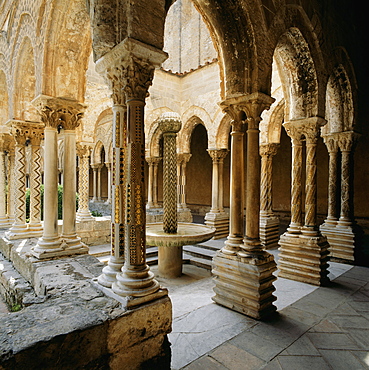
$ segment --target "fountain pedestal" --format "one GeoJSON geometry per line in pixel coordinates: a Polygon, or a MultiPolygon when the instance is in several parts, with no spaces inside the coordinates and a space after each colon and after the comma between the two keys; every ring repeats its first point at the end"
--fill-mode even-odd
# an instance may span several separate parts
{"type": "Polygon", "coordinates": [[[158,246],[158,275],[165,278],[171,278],[180,277],[182,274],[182,251],[183,245],[194,244],[204,242],[212,238],[216,230],[215,229],[205,225],[189,223],[178,223],[177,233],[165,233],[163,230],[163,223],[152,223],[146,225],[146,244],[152,246],[158,246]]]}

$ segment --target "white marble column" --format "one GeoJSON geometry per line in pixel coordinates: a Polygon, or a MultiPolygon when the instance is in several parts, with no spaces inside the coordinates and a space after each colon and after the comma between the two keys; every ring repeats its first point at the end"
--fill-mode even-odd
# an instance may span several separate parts
{"type": "Polygon", "coordinates": [[[212,159],[212,205],[210,210],[205,216],[205,224],[212,227],[216,229],[213,239],[217,239],[225,237],[229,234],[229,215],[224,211],[223,204],[223,165],[224,159],[228,153],[228,149],[208,149],[208,153],[212,159]]]}
{"type": "Polygon", "coordinates": [[[103,165],[104,164],[99,164],[97,167],[97,201],[100,202],[101,202],[102,198],[101,193],[101,187],[102,183],[101,177],[101,173],[103,165]]]}
{"type": "Polygon", "coordinates": [[[178,218],[179,222],[192,222],[193,218],[190,210],[187,206],[186,201],[186,187],[187,177],[186,172],[187,164],[191,157],[191,153],[177,153],[177,208],[178,218]]]}
{"type": "Polygon", "coordinates": [[[264,248],[269,249],[275,248],[278,246],[279,234],[279,218],[274,215],[272,207],[272,192],[273,184],[272,180],[273,172],[272,161],[278,150],[279,144],[275,143],[270,143],[266,144],[260,145],[261,164],[261,182],[260,213],[260,239],[264,248]]]}
{"type": "Polygon", "coordinates": [[[75,138],[74,133],[69,132],[73,125],[77,125],[81,117],[84,106],[73,100],[40,95],[33,102],[40,114],[45,127],[44,132],[44,227],[43,234],[36,246],[32,250],[32,254],[39,259],[45,259],[83,253],[87,253],[88,249],[74,243],[76,188],[75,184],[76,168],[75,138]],[[65,151],[64,156],[64,186],[66,186],[63,190],[63,215],[67,223],[62,227],[66,238],[64,241],[59,234],[58,227],[58,126],[64,125],[66,134],[64,147],[65,151]],[[72,240],[71,246],[67,243],[72,240]],[[69,180],[69,184],[65,183],[69,180]]]}
{"type": "Polygon", "coordinates": [[[96,202],[98,199],[98,165],[96,164],[91,164],[91,168],[93,169],[93,195],[92,202],[96,202]]]}
{"type": "Polygon", "coordinates": [[[70,102],[68,106],[62,112],[60,116],[64,130],[64,144],[63,185],[63,220],[62,235],[63,243],[66,244],[65,249],[72,254],[81,254],[88,253],[88,249],[78,236],[76,230],[76,193],[77,189],[76,182],[76,128],[78,127],[85,108],[84,106],[76,102],[70,102]]]}
{"type": "Polygon", "coordinates": [[[79,195],[79,199],[78,208],[76,216],[76,221],[82,222],[86,221],[90,221],[94,220],[94,219],[89,209],[89,167],[90,147],[86,145],[77,144],[77,154],[79,158],[79,187],[78,191],[79,195]]]}
{"type": "Polygon", "coordinates": [[[108,183],[108,195],[107,199],[105,203],[107,204],[111,204],[111,170],[112,166],[111,163],[107,162],[105,162],[106,168],[107,166],[108,173],[107,177],[108,183]]]}

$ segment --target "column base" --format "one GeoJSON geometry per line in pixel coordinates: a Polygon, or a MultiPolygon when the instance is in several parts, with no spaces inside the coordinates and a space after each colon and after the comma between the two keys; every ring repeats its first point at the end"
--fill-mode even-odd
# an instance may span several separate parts
{"type": "Polygon", "coordinates": [[[78,222],[93,221],[94,219],[90,211],[81,211],[76,213],[76,221],[78,222]]]}
{"type": "Polygon", "coordinates": [[[361,236],[361,232],[357,225],[343,226],[339,225],[339,222],[334,225],[325,222],[320,228],[321,233],[326,237],[328,242],[330,246],[329,251],[331,257],[344,260],[352,263],[355,259],[355,248],[357,243],[357,239],[361,236]]]}
{"type": "Polygon", "coordinates": [[[28,236],[28,231],[27,224],[13,224],[11,228],[5,233],[5,237],[9,240],[21,239],[29,237],[28,236]]]}
{"type": "Polygon", "coordinates": [[[28,226],[28,233],[30,236],[31,237],[41,237],[43,233],[43,227],[41,223],[35,223],[33,224],[29,223],[28,226]]]}
{"type": "Polygon", "coordinates": [[[217,213],[209,211],[205,216],[205,224],[216,229],[216,231],[213,237],[213,239],[218,239],[229,236],[229,215],[225,212],[221,212],[217,213]]]}
{"type": "Polygon", "coordinates": [[[224,244],[225,244],[223,248],[220,250],[226,255],[237,255],[237,253],[240,249],[240,245],[243,244],[243,237],[236,237],[229,235],[227,238],[227,239],[224,244]]]}
{"type": "Polygon", "coordinates": [[[274,249],[278,247],[279,235],[279,218],[274,216],[272,217],[260,217],[260,230],[259,234],[260,236],[260,240],[262,244],[265,249],[274,249]]]}
{"type": "Polygon", "coordinates": [[[38,242],[36,246],[31,249],[31,254],[38,259],[48,259],[61,257],[74,255],[87,254],[89,250],[87,246],[82,243],[78,237],[76,240],[68,240],[68,243],[64,240],[58,237],[56,238],[47,238],[41,237],[38,242]]]}
{"type": "Polygon", "coordinates": [[[75,235],[74,235],[69,236],[63,235],[62,234],[63,246],[66,245],[66,249],[75,252],[72,254],[84,254],[89,252],[89,248],[82,242],[80,237],[78,237],[76,233],[75,235]]]}
{"type": "Polygon", "coordinates": [[[213,260],[213,271],[215,285],[214,290],[216,295],[212,298],[214,302],[231,309],[256,319],[263,319],[273,314],[277,310],[273,303],[277,298],[272,294],[275,290],[273,283],[277,278],[272,274],[277,269],[273,256],[268,253],[259,257],[251,258],[245,258],[238,256],[226,255],[219,250],[213,260]]]}
{"type": "Polygon", "coordinates": [[[159,297],[155,294],[159,291],[160,287],[159,283],[154,279],[154,274],[150,270],[147,264],[144,269],[135,271],[134,269],[130,270],[126,269],[123,265],[122,271],[116,275],[116,281],[112,285],[112,291],[116,294],[122,297],[127,297],[127,304],[130,306],[135,304],[133,302],[129,303],[128,302],[132,301],[137,302],[138,305],[145,303],[158,298],[159,297]]]}
{"type": "Polygon", "coordinates": [[[327,284],[329,281],[328,275],[329,245],[326,238],[323,236],[311,237],[300,235],[297,238],[294,234],[292,237],[289,233],[285,233],[280,238],[279,244],[280,246],[279,262],[279,270],[278,277],[285,278],[319,286],[327,284]]]}
{"type": "Polygon", "coordinates": [[[189,208],[183,208],[183,207],[177,209],[177,214],[178,222],[185,222],[192,223],[193,221],[193,219],[191,211],[189,208]]]}
{"type": "Polygon", "coordinates": [[[107,288],[111,288],[113,283],[116,281],[116,275],[121,272],[121,268],[123,267],[124,263],[124,259],[122,258],[117,258],[113,256],[110,256],[110,258],[107,266],[106,266],[102,269],[102,273],[98,278],[98,283],[103,286],[107,288]]]}
{"type": "Polygon", "coordinates": [[[12,223],[7,217],[4,217],[0,218],[0,228],[8,228],[12,226],[10,225],[12,225],[14,221],[12,223]]]}

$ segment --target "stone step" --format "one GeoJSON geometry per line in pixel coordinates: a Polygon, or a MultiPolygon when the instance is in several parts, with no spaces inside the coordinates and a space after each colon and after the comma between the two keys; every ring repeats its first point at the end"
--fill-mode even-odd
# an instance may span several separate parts
{"type": "Polygon", "coordinates": [[[111,252],[111,245],[109,244],[104,244],[102,245],[97,245],[89,246],[89,254],[92,255],[97,258],[100,257],[107,256],[105,255],[109,256],[111,252]]]}
{"type": "Polygon", "coordinates": [[[201,245],[187,245],[183,247],[184,254],[185,253],[186,253],[191,256],[198,258],[206,259],[211,261],[214,256],[215,256],[216,252],[216,250],[205,248],[201,245]]]}
{"type": "Polygon", "coordinates": [[[192,255],[186,254],[188,253],[183,253],[183,263],[189,263],[192,265],[203,268],[209,270],[213,269],[212,268],[212,260],[205,259],[200,257],[196,257],[192,255]]]}

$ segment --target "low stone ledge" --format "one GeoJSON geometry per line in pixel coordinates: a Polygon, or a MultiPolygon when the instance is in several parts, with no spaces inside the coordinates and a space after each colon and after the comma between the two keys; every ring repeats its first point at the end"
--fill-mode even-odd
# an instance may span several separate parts
{"type": "Polygon", "coordinates": [[[144,362],[148,366],[153,363],[160,364],[161,368],[169,368],[170,360],[170,350],[166,335],[171,331],[172,311],[170,298],[164,295],[153,301],[140,306],[128,309],[115,299],[107,295],[95,285],[94,281],[101,272],[103,265],[92,255],[82,255],[44,261],[39,261],[28,255],[31,242],[18,247],[22,241],[17,241],[11,248],[11,255],[22,269],[28,269],[27,273],[36,297],[44,297],[39,302],[32,304],[18,312],[0,315],[0,369],[75,369],[79,368],[110,369],[139,369],[144,362]]]}

